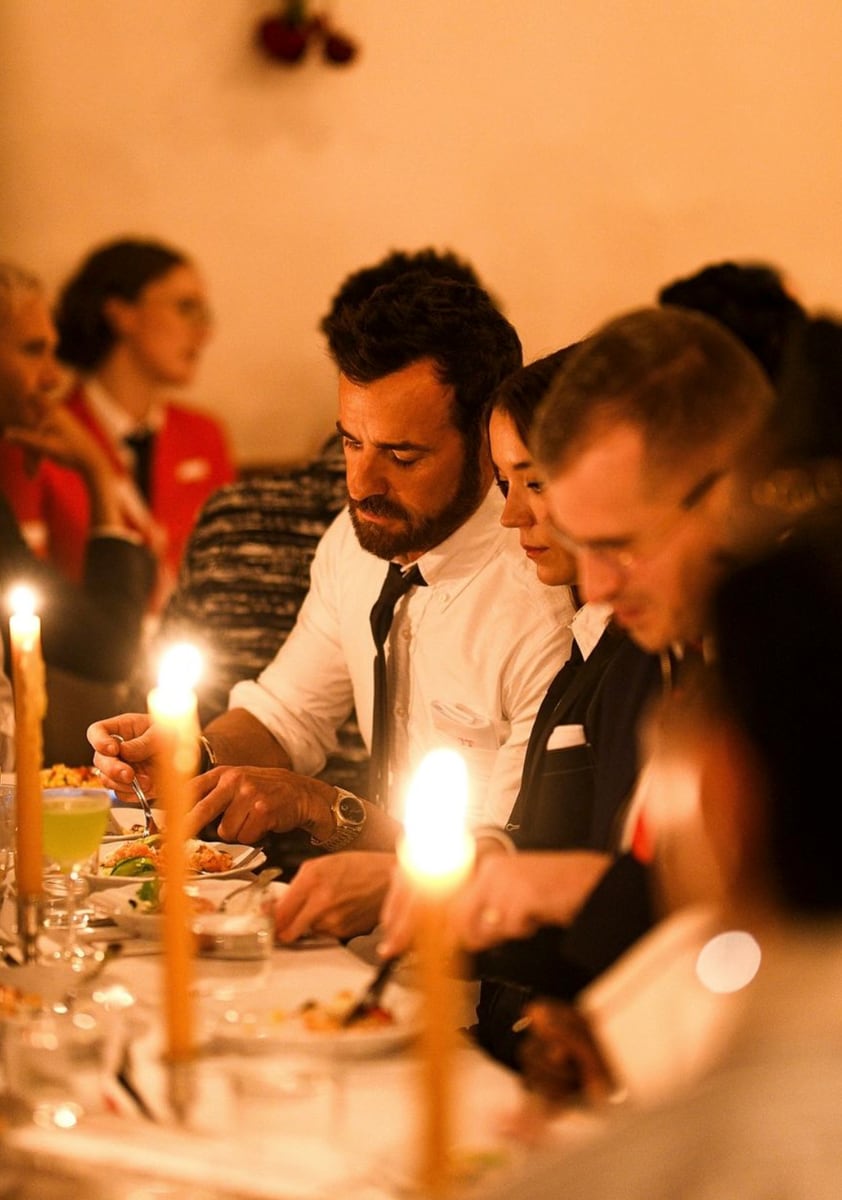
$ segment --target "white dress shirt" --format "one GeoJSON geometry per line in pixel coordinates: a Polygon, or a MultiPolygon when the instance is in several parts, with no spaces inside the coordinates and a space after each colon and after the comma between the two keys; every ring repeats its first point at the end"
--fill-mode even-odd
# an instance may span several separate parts
{"type": "MultiPolygon", "coordinates": [[[[503,499],[493,487],[475,514],[447,540],[417,560],[427,586],[416,588],[398,603],[387,646],[392,677],[395,663],[401,664],[400,679],[389,678],[395,729],[391,792],[398,817],[408,775],[431,748],[444,745],[463,751],[472,781],[471,824],[505,824],[517,791],[529,732],[548,684],[570,654],[574,605],[569,588],[542,586],[520,547],[516,533],[499,525],[503,499]]],[[[322,538],[313,561],[310,588],[290,636],[257,680],[238,683],[231,692],[229,706],[248,709],[288,751],[296,772],[316,774],[335,745],[335,730],[355,703],[362,737],[370,747],[373,698],[374,645],[368,617],[385,578],[387,563],[360,548],[347,511],[343,510],[322,538]]]]}

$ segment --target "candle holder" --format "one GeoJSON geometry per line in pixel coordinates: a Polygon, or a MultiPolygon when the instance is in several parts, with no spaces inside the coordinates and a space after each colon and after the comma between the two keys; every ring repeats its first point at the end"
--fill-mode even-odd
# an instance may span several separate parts
{"type": "Polygon", "coordinates": [[[17,896],[17,921],[18,943],[23,963],[33,963],[39,960],[38,939],[42,929],[43,905],[43,896],[39,894],[32,894],[22,895],[17,896]]]}
{"type": "Polygon", "coordinates": [[[167,1093],[169,1106],[178,1126],[187,1127],[194,1106],[195,1098],[195,1060],[192,1056],[188,1058],[173,1059],[169,1057],[165,1059],[167,1071],[167,1093]]]}

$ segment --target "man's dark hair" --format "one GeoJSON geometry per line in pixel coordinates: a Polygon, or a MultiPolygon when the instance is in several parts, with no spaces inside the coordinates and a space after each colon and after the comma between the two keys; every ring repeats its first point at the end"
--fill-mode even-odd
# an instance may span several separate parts
{"type": "Polygon", "coordinates": [[[755,355],[773,382],[777,381],[789,337],[795,332],[805,316],[803,308],[786,289],[779,271],[771,265],[727,261],[707,266],[693,274],[664,285],[658,293],[658,303],[700,311],[716,319],[733,333],[755,355]]]}
{"type": "Polygon", "coordinates": [[[785,464],[833,457],[842,460],[842,323],[830,316],[823,315],[807,320],[790,343],[783,360],[778,392],[778,404],[772,424],[776,435],[781,459],[785,464]]]}
{"type": "Polygon", "coordinates": [[[186,264],[189,260],[185,254],[160,242],[126,238],[110,242],[91,252],[61,289],[56,306],[55,321],[59,336],[57,355],[61,361],[82,370],[94,370],[105,360],[118,337],[104,311],[106,301],[113,298],[134,302],[148,284],[164,276],[175,267],[186,264]]]}
{"type": "Polygon", "coordinates": [[[485,404],[499,381],[522,364],[522,347],[515,329],[497,308],[486,291],[474,283],[431,274],[425,269],[407,271],[379,286],[360,303],[339,305],[323,322],[330,353],[340,372],[356,384],[368,384],[425,359],[433,361],[440,383],[453,388],[453,424],[463,436],[469,454],[480,452],[485,404]]]}
{"type": "Polygon", "coordinates": [[[450,250],[438,251],[431,247],[412,252],[400,250],[392,251],[377,263],[357,270],[348,275],[333,297],[330,308],[320,322],[320,329],[327,337],[340,309],[347,305],[356,306],[366,299],[381,285],[390,282],[411,271],[423,270],[435,277],[448,278],[482,287],[482,283],[472,265],[450,250]]]}

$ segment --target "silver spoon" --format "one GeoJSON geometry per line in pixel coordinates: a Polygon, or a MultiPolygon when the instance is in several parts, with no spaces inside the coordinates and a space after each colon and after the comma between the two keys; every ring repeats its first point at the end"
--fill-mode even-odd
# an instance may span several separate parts
{"type": "MultiPolygon", "coordinates": [[[[152,809],[150,801],[146,794],[139,784],[136,775],[133,777],[130,785],[135,796],[138,800],[143,810],[145,821],[146,835],[159,834],[161,831],[152,813],[152,809]]],[[[111,735],[116,742],[120,745],[124,744],[125,739],[120,735],[115,733],[111,735]]]]}

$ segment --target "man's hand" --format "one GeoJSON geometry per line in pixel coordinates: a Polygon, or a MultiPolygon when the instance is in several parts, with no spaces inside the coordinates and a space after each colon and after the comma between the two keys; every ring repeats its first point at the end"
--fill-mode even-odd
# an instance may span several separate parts
{"type": "Polygon", "coordinates": [[[347,938],[370,932],[377,923],[382,904],[395,864],[395,856],[385,852],[343,851],[335,854],[308,860],[302,864],[284,895],[277,902],[275,912],[276,936],[280,942],[290,943],[311,932],[347,938]]]}
{"type": "Polygon", "coordinates": [[[418,917],[418,891],[393,859],[393,869],[387,888],[379,919],[382,928],[383,936],[377,948],[380,955],[384,958],[394,958],[406,952],[414,942],[418,917]]]}
{"type": "Polygon", "coordinates": [[[188,836],[194,836],[208,823],[220,817],[218,828],[220,837],[228,841],[253,845],[270,832],[282,833],[299,828],[306,829],[319,840],[325,840],[334,831],[334,819],[330,810],[337,790],[331,784],[278,767],[234,767],[217,766],[192,782],[194,803],[188,819],[188,836]]]}
{"type": "Polygon", "coordinates": [[[561,851],[557,852],[524,852],[513,856],[487,855],[480,861],[472,878],[454,903],[453,927],[463,946],[470,951],[482,950],[503,941],[531,937],[541,925],[565,925],[570,921],[611,862],[608,855],[590,851],[561,851]]]}
{"type": "Polygon", "coordinates": [[[4,435],[25,449],[27,470],[34,472],[41,458],[49,458],[78,472],[87,488],[93,526],[107,526],[124,529],[128,526],[120,493],[119,478],[102,446],[80,420],[61,403],[51,405],[36,425],[28,427],[9,427],[4,435]]]}
{"type": "Polygon", "coordinates": [[[131,782],[135,777],[148,796],[154,796],[154,729],[149,715],[144,713],[127,713],[91,724],[87,731],[87,738],[94,751],[93,761],[105,787],[112,788],[120,797],[135,803],[131,782]],[[114,733],[123,739],[122,744],[115,739],[114,733]]]}

